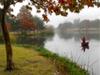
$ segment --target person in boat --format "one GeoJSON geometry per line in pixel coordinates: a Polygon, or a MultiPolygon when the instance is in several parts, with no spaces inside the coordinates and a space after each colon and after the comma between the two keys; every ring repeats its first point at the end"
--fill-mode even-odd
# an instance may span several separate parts
{"type": "Polygon", "coordinates": [[[89,49],[89,42],[85,40],[87,39],[84,37],[82,39],[81,46],[84,51],[87,49],[89,49]]]}

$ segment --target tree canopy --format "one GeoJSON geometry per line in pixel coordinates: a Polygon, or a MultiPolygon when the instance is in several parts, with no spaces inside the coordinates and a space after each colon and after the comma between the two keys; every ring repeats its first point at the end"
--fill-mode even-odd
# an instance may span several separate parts
{"type": "MultiPolygon", "coordinates": [[[[35,6],[37,10],[37,14],[38,13],[42,11],[39,9],[43,9],[44,10],[44,14],[42,14],[42,16],[44,20],[44,21],[48,22],[49,20],[47,16],[49,14],[55,13],[57,15],[67,16],[68,12],[69,9],[71,12],[79,13],[81,9],[83,9],[86,4],[88,7],[92,7],[96,5],[97,6],[99,7],[100,5],[100,1],[98,0],[29,0],[28,4],[26,5],[27,9],[33,10],[31,9],[33,8],[30,6],[35,6]]],[[[6,10],[7,14],[11,15],[11,13],[9,12],[13,11],[10,7],[10,5],[14,5],[19,2],[23,2],[25,0],[0,0],[0,4],[5,7],[3,8],[6,10]]]]}
{"type": "Polygon", "coordinates": [[[26,30],[33,30],[33,32],[36,28],[36,24],[34,20],[33,21],[33,16],[31,14],[25,6],[23,6],[20,11],[21,12],[17,15],[17,19],[18,19],[20,24],[20,28],[26,30]]]}
{"type": "Polygon", "coordinates": [[[42,30],[46,27],[43,25],[45,25],[43,21],[41,21],[43,20],[36,16],[32,17],[35,19],[32,19],[36,22],[36,26],[37,30],[42,30]]]}

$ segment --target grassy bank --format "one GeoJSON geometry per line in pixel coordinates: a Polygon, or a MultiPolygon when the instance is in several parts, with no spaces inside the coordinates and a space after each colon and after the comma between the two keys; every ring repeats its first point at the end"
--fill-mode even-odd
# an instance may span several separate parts
{"type": "Polygon", "coordinates": [[[6,64],[6,60],[5,49],[4,45],[0,45],[0,54],[1,52],[0,57],[0,75],[55,75],[53,74],[60,75],[90,75],[83,69],[82,69],[74,63],[70,61],[70,60],[63,57],[61,57],[54,53],[50,52],[44,48],[43,47],[33,46],[34,47],[28,46],[23,47],[21,46],[13,46],[13,53],[14,57],[13,57],[16,69],[14,71],[10,72],[5,72],[4,69],[6,64]]]}
{"type": "Polygon", "coordinates": [[[85,70],[81,68],[75,63],[74,63],[68,59],[67,59],[63,57],[58,56],[57,54],[53,53],[42,47],[39,47],[35,46],[35,48],[34,46],[35,50],[39,51],[41,55],[46,57],[47,58],[51,59],[53,62],[54,65],[55,63],[57,70],[58,68],[58,72],[62,73],[61,75],[65,75],[67,74],[62,74],[67,72],[69,75],[89,75],[89,73],[85,70]]]}
{"type": "MultiPolygon", "coordinates": [[[[10,37],[13,37],[18,36],[24,34],[22,35],[33,36],[53,36],[54,35],[54,31],[50,31],[43,30],[39,31],[34,31],[26,32],[28,31],[24,32],[9,32],[10,37]]],[[[2,35],[1,32],[0,35],[2,35]]]]}
{"type": "Polygon", "coordinates": [[[54,31],[42,31],[34,33],[33,32],[33,37],[34,35],[37,36],[35,35],[44,36],[53,36],[54,35],[54,31]]]}
{"type": "Polygon", "coordinates": [[[35,50],[31,48],[26,48],[17,46],[13,46],[13,56],[15,57],[13,57],[16,69],[14,71],[10,72],[6,72],[4,71],[6,63],[6,54],[4,45],[0,45],[0,75],[54,75],[55,71],[56,73],[56,70],[55,66],[50,62],[51,61],[46,58],[40,55],[40,53],[35,50]]]}

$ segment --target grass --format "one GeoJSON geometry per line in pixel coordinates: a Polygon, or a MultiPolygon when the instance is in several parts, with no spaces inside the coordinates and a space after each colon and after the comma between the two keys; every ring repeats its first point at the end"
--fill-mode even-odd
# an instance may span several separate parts
{"type": "Polygon", "coordinates": [[[5,62],[6,57],[5,52],[6,54],[4,45],[0,45],[0,75],[54,75],[55,72],[57,74],[58,72],[58,75],[89,75],[88,72],[83,69],[82,69],[78,66],[77,65],[77,64],[70,61],[70,60],[63,57],[61,57],[54,53],[50,52],[44,48],[42,47],[32,46],[34,47],[30,46],[23,47],[16,45],[18,46],[13,46],[13,51],[14,57],[13,57],[16,69],[14,71],[10,72],[5,72],[4,70],[6,63],[5,64],[6,60],[5,62]]]}
{"type": "MultiPolygon", "coordinates": [[[[29,36],[53,36],[54,34],[54,32],[52,31],[41,30],[43,31],[31,32],[25,32],[25,34],[27,34],[29,36]]],[[[10,37],[13,38],[13,37],[16,38],[14,37],[20,35],[20,33],[15,32],[17,33],[11,32],[9,32],[10,37]]],[[[1,35],[1,34],[0,33],[0,35],[1,35]]]]}
{"type": "Polygon", "coordinates": [[[40,53],[36,51],[31,48],[27,48],[15,46],[13,46],[13,53],[14,57],[13,57],[16,69],[14,71],[10,72],[6,72],[4,71],[6,63],[6,59],[5,55],[6,57],[5,53],[5,49],[4,45],[0,45],[0,75],[54,75],[55,71],[56,71],[55,67],[51,62],[51,61],[40,55],[40,53]]]}
{"type": "MultiPolygon", "coordinates": [[[[6,57],[5,52],[6,54],[4,45],[0,45],[0,75],[54,75],[55,72],[59,72],[59,75],[89,75],[87,71],[83,69],[82,69],[75,63],[66,58],[58,56],[57,54],[53,53],[42,47],[37,46],[33,46],[33,49],[32,46],[26,46],[24,47],[20,46],[16,45],[18,46],[13,46],[14,62],[17,69],[10,73],[9,72],[5,72],[4,70],[6,63],[5,64],[6,60],[5,62],[6,57]]],[[[15,42],[16,40],[17,39],[13,37],[16,37],[11,35],[10,36],[13,41],[11,42],[15,42]]]]}
{"type": "MultiPolygon", "coordinates": [[[[70,75],[89,75],[89,73],[85,70],[81,68],[75,63],[66,58],[58,56],[58,55],[49,51],[42,47],[39,47],[35,46],[34,48],[41,53],[41,55],[46,57],[52,60],[52,62],[53,60],[55,64],[58,69],[59,72],[59,70],[64,73],[64,72],[68,71],[66,72],[70,75]]],[[[64,74],[63,74],[61,75],[66,75],[64,74]]]]}
{"type": "Polygon", "coordinates": [[[54,32],[52,31],[43,31],[36,33],[36,35],[45,36],[53,36],[54,34],[54,32]]]}

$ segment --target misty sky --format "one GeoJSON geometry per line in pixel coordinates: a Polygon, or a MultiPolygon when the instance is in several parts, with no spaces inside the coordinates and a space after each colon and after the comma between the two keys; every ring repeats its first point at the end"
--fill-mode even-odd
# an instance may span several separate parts
{"type": "MultiPolygon", "coordinates": [[[[48,16],[50,20],[47,24],[54,25],[52,26],[56,27],[61,23],[67,21],[71,21],[72,22],[76,19],[84,20],[85,19],[93,20],[96,19],[100,19],[100,8],[98,8],[95,6],[96,7],[91,8],[93,7],[88,7],[90,8],[86,7],[83,9],[82,9],[80,13],[73,13],[69,12],[68,15],[69,16],[64,17],[60,16],[56,16],[53,12],[53,14],[48,16]]],[[[13,13],[13,14],[17,15],[17,13],[18,13],[20,8],[22,7],[22,3],[17,3],[15,7],[13,8],[15,9],[13,13]]],[[[36,11],[35,7],[33,7],[32,14],[35,15],[40,16],[38,17],[42,18],[42,13],[36,13],[36,11]]],[[[27,4],[27,2],[24,2],[23,5],[27,4]]]]}

